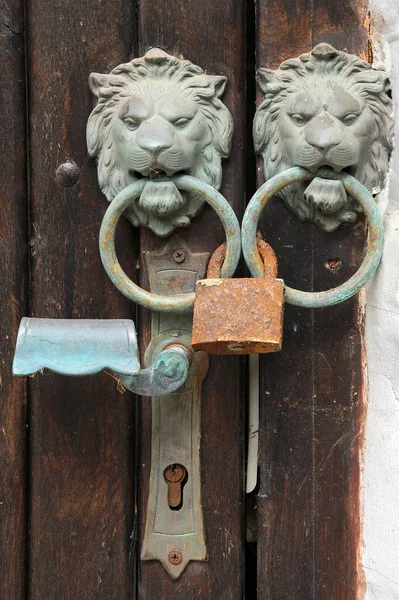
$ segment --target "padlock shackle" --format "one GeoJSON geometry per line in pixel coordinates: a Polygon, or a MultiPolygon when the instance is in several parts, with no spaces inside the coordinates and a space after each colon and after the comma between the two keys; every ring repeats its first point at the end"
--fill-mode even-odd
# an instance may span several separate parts
{"type": "Polygon", "coordinates": [[[334,305],[344,301],[356,294],[374,274],[382,258],[384,235],[383,223],[376,203],[371,193],[358,181],[346,172],[337,173],[327,168],[322,168],[313,173],[301,167],[294,167],[276,175],[259,188],[250,201],[245,212],[242,225],[242,245],[244,257],[251,274],[255,277],[261,277],[263,273],[263,264],[257,248],[256,237],[259,218],[270,199],[279,191],[288,185],[318,177],[329,179],[340,180],[348,193],[362,206],[368,222],[368,245],[365,257],[358,271],[346,282],[329,290],[318,292],[306,292],[285,286],[285,301],[293,305],[311,308],[317,308],[334,305]]]}
{"type": "MultiPolygon", "coordinates": [[[[257,239],[257,248],[263,264],[263,277],[267,277],[273,279],[277,278],[278,270],[278,264],[276,255],[271,246],[261,239],[257,239]]],[[[226,243],[224,242],[213,253],[209,261],[207,271],[207,278],[210,279],[222,277],[221,271],[226,252],[226,243]]]]}

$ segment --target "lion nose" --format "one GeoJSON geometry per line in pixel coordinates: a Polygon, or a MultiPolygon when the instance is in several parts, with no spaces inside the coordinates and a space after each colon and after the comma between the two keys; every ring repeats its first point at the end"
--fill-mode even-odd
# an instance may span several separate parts
{"type": "Polygon", "coordinates": [[[169,148],[174,144],[174,137],[167,124],[158,119],[141,124],[136,139],[137,143],[142,149],[147,151],[152,154],[159,154],[160,152],[169,148]]]}
{"type": "Polygon", "coordinates": [[[336,127],[334,122],[329,115],[325,114],[312,119],[305,129],[305,138],[307,143],[325,154],[330,149],[340,143],[340,141],[336,127]]]}

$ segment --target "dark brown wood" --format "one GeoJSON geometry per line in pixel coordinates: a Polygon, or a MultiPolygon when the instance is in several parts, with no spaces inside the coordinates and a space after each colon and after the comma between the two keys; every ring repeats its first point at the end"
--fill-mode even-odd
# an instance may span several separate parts
{"type": "MultiPolygon", "coordinates": [[[[244,582],[244,557],[243,550],[244,528],[242,456],[243,444],[243,408],[240,358],[231,357],[211,357],[210,368],[203,385],[202,398],[202,435],[201,439],[202,497],[206,539],[209,558],[208,562],[192,562],[177,582],[173,582],[158,562],[139,562],[139,598],[146,600],[154,598],[169,598],[185,600],[189,598],[221,598],[225,600],[242,599],[244,582]]],[[[175,0],[159,4],[149,0],[141,0],[139,15],[139,54],[145,53],[149,47],[158,45],[174,55],[182,55],[212,74],[224,74],[229,80],[224,100],[233,115],[235,127],[232,157],[223,163],[223,194],[233,206],[240,219],[243,209],[245,110],[244,14],[245,4],[239,0],[228,0],[222,3],[187,0],[183,5],[175,0]]],[[[213,251],[224,239],[223,230],[219,220],[209,207],[205,207],[189,228],[179,233],[192,252],[213,251]]],[[[140,485],[140,509],[141,539],[144,533],[150,466],[151,420],[150,405],[143,403],[140,430],[142,435],[140,485]]],[[[160,242],[146,232],[142,237],[141,251],[159,248],[160,242]]],[[[148,339],[149,322],[144,314],[142,343],[148,339]]],[[[143,286],[146,279],[143,273],[143,286]]]]}
{"type": "MultiPolygon", "coordinates": [[[[354,600],[362,583],[357,560],[361,542],[359,518],[359,476],[363,411],[362,318],[358,298],[332,308],[312,310],[286,306],[282,353],[261,359],[260,487],[258,497],[258,599],[267,600],[317,599],[354,600]]],[[[322,41],[333,43],[337,48],[366,56],[365,2],[352,0],[331,3],[327,0],[277,1],[258,0],[258,66],[276,68],[285,59],[296,56],[322,41]]],[[[325,234],[313,225],[299,223],[280,201],[274,201],[266,211],[260,227],[266,239],[275,250],[279,260],[279,273],[289,285],[303,289],[328,289],[347,279],[359,265],[364,245],[364,224],[360,222],[353,226],[343,227],[333,234],[325,234]],[[338,273],[327,268],[328,260],[338,258],[342,261],[338,273]]]]}
{"type": "MultiPolygon", "coordinates": [[[[108,204],[98,188],[95,164],[87,158],[85,126],[93,104],[87,82],[90,71],[104,72],[129,59],[135,45],[135,4],[129,1],[107,0],[101,3],[32,0],[29,4],[28,60],[30,84],[30,132],[32,208],[31,275],[31,310],[33,316],[62,318],[106,318],[133,317],[133,306],[112,285],[102,268],[98,247],[99,226],[108,204]],[[66,159],[75,161],[81,170],[79,180],[71,187],[65,187],[56,180],[56,170],[66,159]]],[[[134,400],[129,393],[120,394],[114,379],[105,374],[79,379],[61,377],[45,373],[31,381],[31,518],[30,597],[35,600],[44,598],[126,600],[131,597],[135,562],[130,550],[134,510],[134,400]]],[[[119,226],[120,257],[131,275],[134,270],[136,251],[132,228],[125,222],[119,226]]]]}
{"type": "Polygon", "coordinates": [[[26,415],[26,380],[12,378],[11,367],[19,322],[27,308],[27,290],[28,274],[27,249],[28,233],[27,224],[28,206],[26,181],[25,86],[23,12],[23,1],[4,1],[0,7],[0,54],[2,58],[2,66],[0,74],[0,148],[1,207],[0,214],[0,329],[1,351],[0,386],[0,462],[1,466],[0,487],[0,596],[9,600],[23,600],[26,596],[25,578],[26,508],[26,473],[25,462],[27,438],[26,415]]]}

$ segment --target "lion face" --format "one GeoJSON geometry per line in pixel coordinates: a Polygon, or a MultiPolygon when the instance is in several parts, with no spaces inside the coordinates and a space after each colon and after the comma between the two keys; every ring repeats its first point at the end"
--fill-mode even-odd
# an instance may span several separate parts
{"type": "Polygon", "coordinates": [[[338,172],[344,169],[356,169],[361,163],[370,140],[374,141],[378,134],[371,111],[367,107],[362,99],[357,99],[338,85],[333,89],[322,94],[301,92],[294,94],[281,111],[279,127],[279,131],[282,143],[282,152],[290,164],[304,167],[314,172],[320,167],[328,165],[338,172]]]}
{"type": "Polygon", "coordinates": [[[155,173],[164,173],[169,177],[180,171],[187,173],[194,174],[196,165],[209,141],[209,134],[204,116],[198,109],[198,105],[192,100],[182,98],[170,92],[155,102],[151,97],[146,98],[137,96],[133,96],[121,104],[114,126],[115,146],[117,160],[123,170],[146,177],[150,177],[155,173]]]}
{"type": "MultiPolygon", "coordinates": [[[[260,85],[265,94],[265,99],[257,112],[254,129],[255,149],[263,155],[265,176],[269,178],[278,172],[293,166],[302,166],[315,173],[320,166],[329,166],[336,172],[346,170],[372,191],[376,191],[380,186],[388,166],[388,156],[391,149],[390,129],[392,125],[391,110],[391,101],[387,93],[386,76],[382,72],[371,69],[370,65],[354,56],[339,52],[326,44],[320,44],[311,53],[283,63],[278,71],[259,70],[260,85]]],[[[336,229],[341,222],[355,221],[359,209],[355,202],[349,198],[340,182],[315,178],[309,185],[302,183],[291,186],[280,193],[288,206],[303,220],[313,221],[328,232],[336,229]]]]}
{"type": "Polygon", "coordinates": [[[227,156],[230,149],[232,133],[232,121],[230,113],[220,100],[226,82],[225,78],[205,75],[199,67],[173,57],[158,49],[153,49],[142,58],[116,68],[109,76],[92,74],[90,80],[91,88],[99,101],[89,119],[87,133],[89,151],[91,155],[97,157],[99,180],[102,190],[110,201],[126,186],[141,177],[149,178],[140,197],[125,215],[136,225],[145,225],[162,237],[170,235],[176,227],[187,226],[203,205],[203,200],[194,193],[181,192],[167,178],[177,174],[188,174],[203,180],[219,190],[221,183],[221,158],[227,156]]]}

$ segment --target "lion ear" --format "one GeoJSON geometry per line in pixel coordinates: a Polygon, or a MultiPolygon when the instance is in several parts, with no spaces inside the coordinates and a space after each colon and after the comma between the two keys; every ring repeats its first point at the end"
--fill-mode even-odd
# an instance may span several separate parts
{"type": "Polygon", "coordinates": [[[257,78],[259,86],[264,94],[266,94],[268,86],[272,82],[276,79],[276,75],[274,71],[270,69],[262,68],[261,68],[257,70],[257,78]]]}
{"type": "Polygon", "coordinates": [[[102,94],[103,90],[109,86],[108,76],[104,74],[91,73],[89,77],[89,86],[92,93],[98,99],[102,94]]]}
{"type": "Polygon", "coordinates": [[[214,84],[215,93],[218,98],[221,98],[225,90],[225,89],[227,82],[227,78],[224,76],[211,76],[212,83],[214,84]]]}

